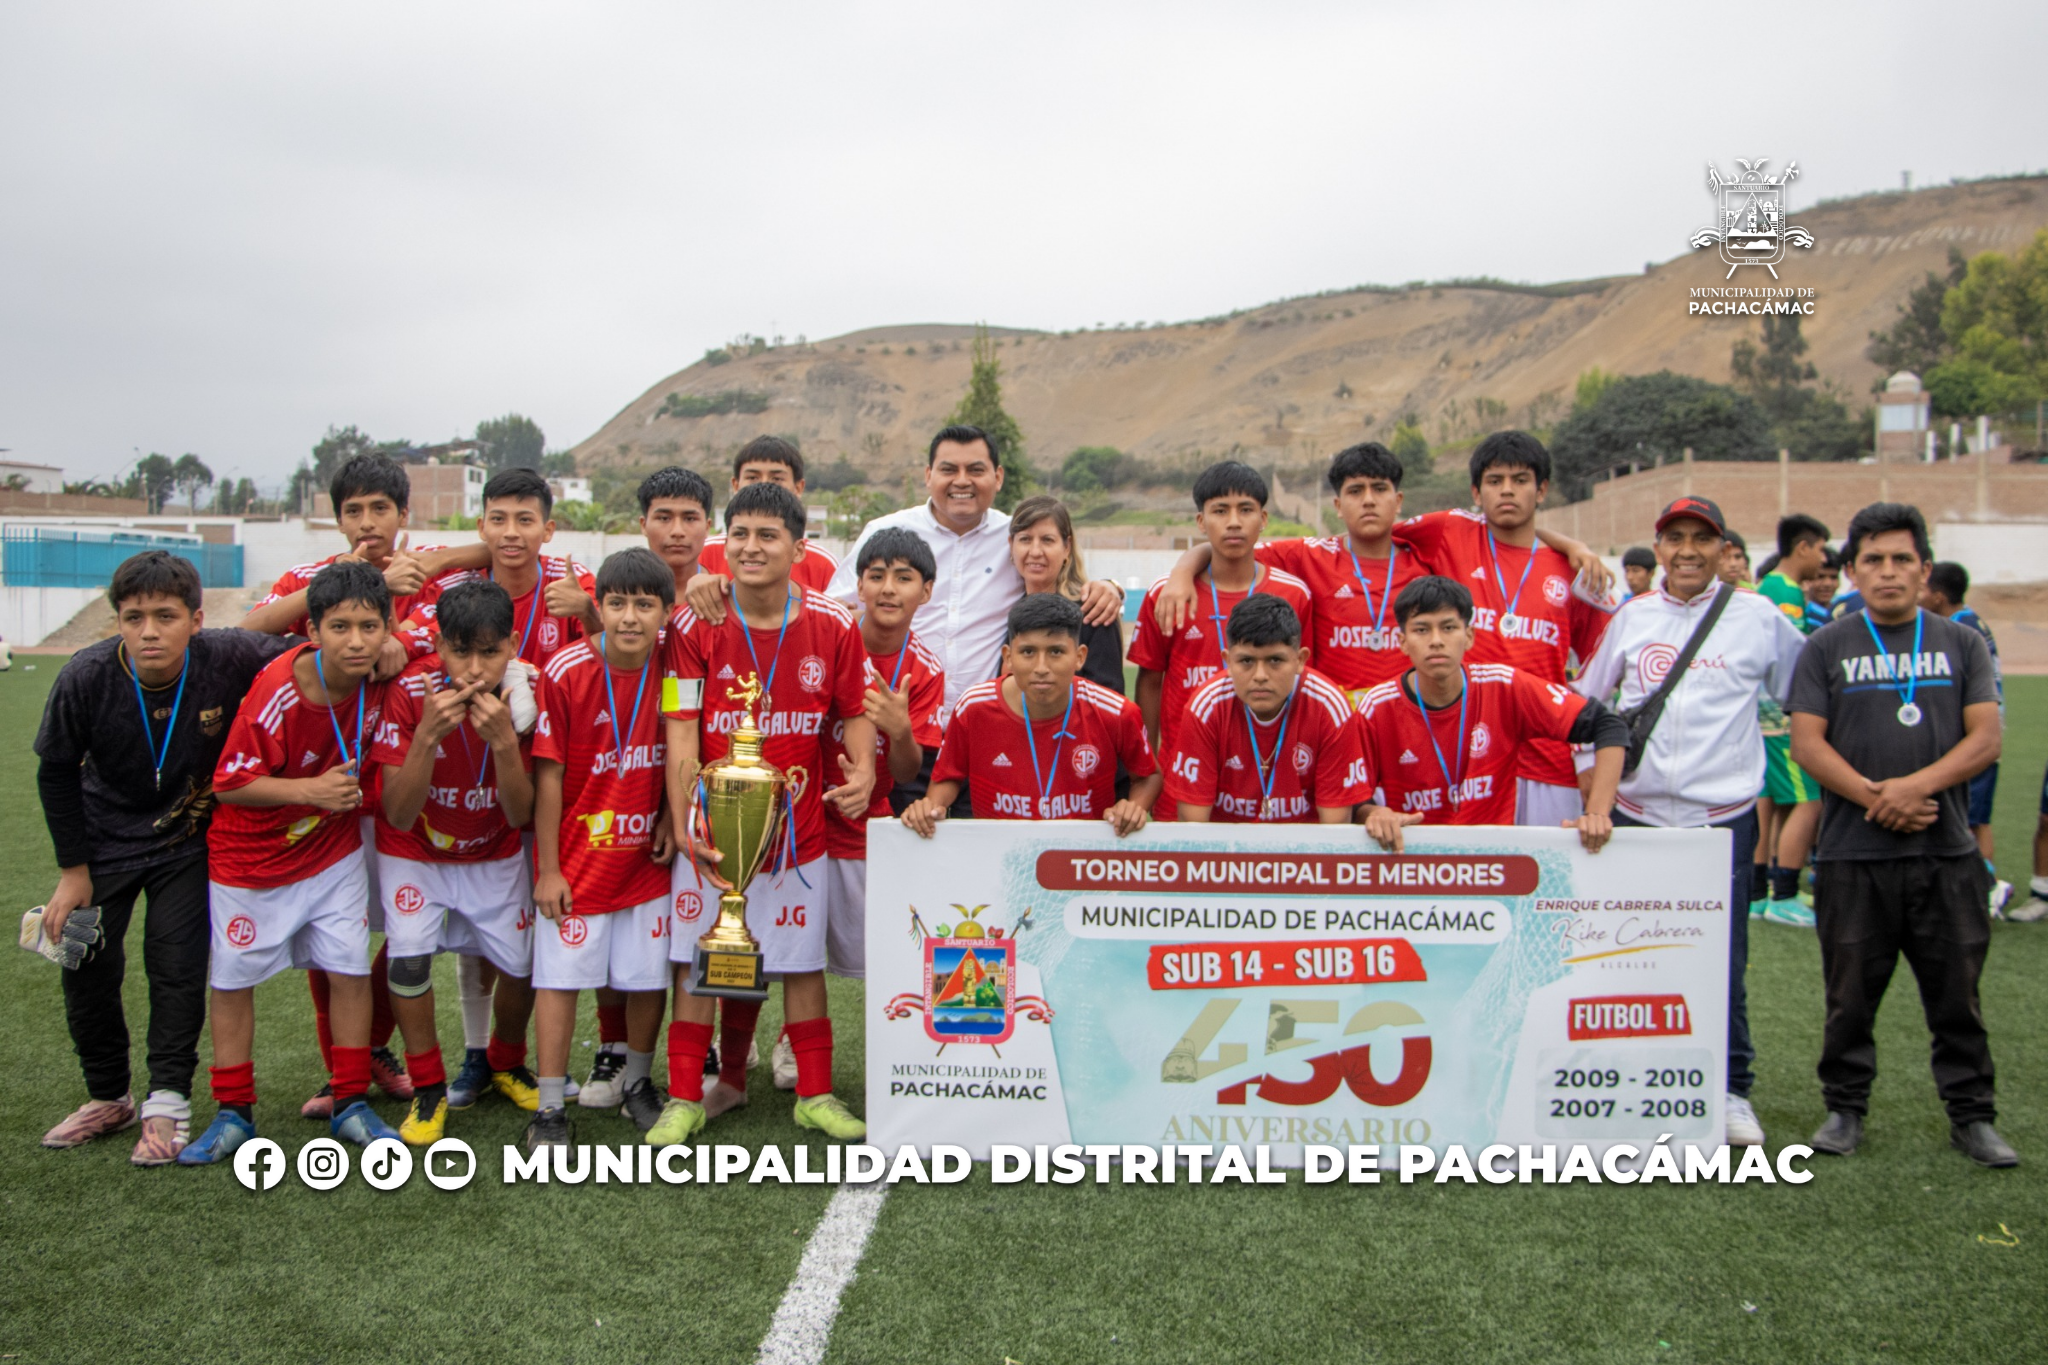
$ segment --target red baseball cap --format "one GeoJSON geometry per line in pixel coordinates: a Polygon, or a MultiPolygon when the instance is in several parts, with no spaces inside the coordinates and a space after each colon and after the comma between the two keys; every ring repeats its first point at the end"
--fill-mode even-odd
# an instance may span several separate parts
{"type": "Polygon", "coordinates": [[[1655,531],[1660,534],[1671,522],[1685,518],[1698,519],[1710,525],[1718,535],[1726,535],[1725,519],[1717,504],[1710,500],[1689,496],[1676,499],[1666,507],[1656,520],[1655,531]]]}

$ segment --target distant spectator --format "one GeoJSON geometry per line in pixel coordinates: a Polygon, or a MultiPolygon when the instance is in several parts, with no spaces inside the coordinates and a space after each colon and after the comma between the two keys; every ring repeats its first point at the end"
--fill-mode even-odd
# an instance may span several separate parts
{"type": "Polygon", "coordinates": [[[1622,565],[1627,588],[1625,599],[1650,592],[1654,584],[1657,567],[1656,556],[1650,548],[1642,546],[1632,546],[1622,554],[1622,565]]]}
{"type": "MultiPolygon", "coordinates": [[[[1978,631],[1990,652],[1992,674],[1999,700],[2001,724],[2004,719],[2002,672],[1996,641],[1991,630],[1975,610],[1965,605],[1970,583],[1968,571],[1958,563],[1943,560],[1932,565],[1920,599],[1922,608],[1978,631]]],[[[1994,861],[1992,814],[1999,764],[1994,762],[1970,782],[1968,816],[1974,837],[1994,881],[1989,902],[1992,915],[2000,918],[2012,891],[2011,884],[1997,878],[1994,861]]]]}

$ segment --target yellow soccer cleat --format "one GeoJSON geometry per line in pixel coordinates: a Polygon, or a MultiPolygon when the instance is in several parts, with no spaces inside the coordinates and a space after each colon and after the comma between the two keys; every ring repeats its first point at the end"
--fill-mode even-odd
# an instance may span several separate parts
{"type": "Polygon", "coordinates": [[[853,1115],[836,1095],[829,1092],[816,1096],[798,1098],[792,1112],[798,1127],[821,1131],[831,1138],[842,1141],[855,1141],[865,1137],[867,1132],[865,1122],[853,1115]]]}
{"type": "Polygon", "coordinates": [[[423,1116],[421,1112],[421,1098],[416,1096],[411,1102],[407,1114],[398,1129],[400,1138],[409,1146],[420,1147],[429,1146],[444,1137],[448,1108],[445,1097],[437,1099],[430,1114],[423,1116]]]}
{"type": "Polygon", "coordinates": [[[651,1128],[645,1132],[643,1141],[648,1145],[670,1146],[683,1144],[703,1129],[707,1121],[705,1109],[701,1102],[671,1097],[663,1107],[660,1116],[651,1128]]]}
{"type": "Polygon", "coordinates": [[[539,1098],[537,1079],[528,1067],[520,1066],[510,1070],[492,1072],[492,1087],[519,1108],[526,1111],[537,1111],[539,1098]]]}

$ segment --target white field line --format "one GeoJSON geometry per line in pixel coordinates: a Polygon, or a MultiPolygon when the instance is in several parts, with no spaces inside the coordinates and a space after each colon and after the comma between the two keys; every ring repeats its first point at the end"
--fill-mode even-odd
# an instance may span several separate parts
{"type": "Polygon", "coordinates": [[[887,1193],[887,1185],[879,1182],[869,1185],[844,1185],[835,1193],[809,1241],[795,1275],[784,1296],[757,1354],[758,1365],[816,1365],[823,1360],[842,1294],[854,1275],[887,1193]]]}

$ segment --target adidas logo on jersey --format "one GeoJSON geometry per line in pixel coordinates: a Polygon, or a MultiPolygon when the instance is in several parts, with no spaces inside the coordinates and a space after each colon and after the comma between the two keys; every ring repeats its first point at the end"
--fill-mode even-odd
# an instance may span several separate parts
{"type": "Polygon", "coordinates": [[[595,718],[594,723],[609,726],[612,722],[612,718],[608,710],[604,709],[600,709],[595,718]]]}
{"type": "Polygon", "coordinates": [[[1397,761],[1401,764],[1414,764],[1420,762],[1412,750],[1404,750],[1397,761]]]}
{"type": "Polygon", "coordinates": [[[1202,633],[1198,627],[1191,624],[1186,630],[1183,635],[1183,639],[1200,641],[1203,638],[1202,633]]]}
{"type": "Polygon", "coordinates": [[[1483,566],[1473,568],[1469,576],[1472,578],[1484,581],[1486,577],[1486,572],[1483,566]]]}
{"type": "Polygon", "coordinates": [[[1351,598],[1355,596],[1350,586],[1347,584],[1340,587],[1333,595],[1336,598],[1342,599],[1347,598],[1351,598]]]}
{"type": "Polygon", "coordinates": [[[721,669],[717,676],[722,680],[729,680],[735,678],[735,672],[729,664],[721,669]]]}
{"type": "Polygon", "coordinates": [[[1226,769],[1237,770],[1242,770],[1244,766],[1240,757],[1234,754],[1223,764],[1226,769]]]}
{"type": "Polygon", "coordinates": [[[301,764],[306,767],[310,767],[318,763],[318,757],[314,752],[309,749],[303,753],[301,764]]]}
{"type": "Polygon", "coordinates": [[[999,752],[990,765],[993,767],[1007,767],[1012,765],[1006,754],[999,752]]]}

